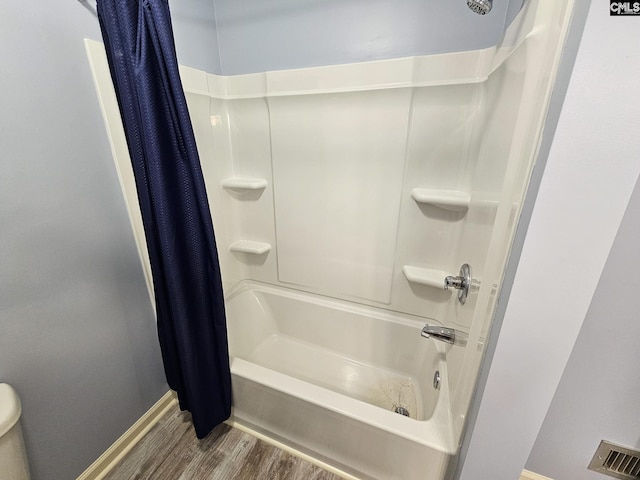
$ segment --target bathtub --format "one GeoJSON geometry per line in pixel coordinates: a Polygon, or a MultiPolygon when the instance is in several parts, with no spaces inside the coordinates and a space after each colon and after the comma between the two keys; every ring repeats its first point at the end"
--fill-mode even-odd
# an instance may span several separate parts
{"type": "Polygon", "coordinates": [[[425,320],[418,318],[293,290],[246,281],[229,293],[226,302],[234,403],[233,420],[358,478],[412,480],[440,480],[446,477],[447,468],[458,447],[453,435],[448,386],[446,356],[447,344],[419,336],[425,320]],[[441,375],[439,389],[434,388],[434,373],[441,375]],[[407,409],[409,417],[396,413],[398,406],[407,409]]]}

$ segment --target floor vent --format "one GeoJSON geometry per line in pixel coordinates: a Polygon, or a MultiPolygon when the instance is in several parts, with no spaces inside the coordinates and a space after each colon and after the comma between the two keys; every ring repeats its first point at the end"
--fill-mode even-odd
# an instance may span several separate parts
{"type": "Polygon", "coordinates": [[[635,480],[640,479],[640,452],[602,440],[600,444],[588,468],[588,469],[616,478],[626,480],[635,480]]]}

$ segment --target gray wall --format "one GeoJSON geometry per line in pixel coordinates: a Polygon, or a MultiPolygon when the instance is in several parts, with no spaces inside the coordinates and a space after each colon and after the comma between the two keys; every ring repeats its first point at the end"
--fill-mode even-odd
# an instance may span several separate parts
{"type": "MultiPolygon", "coordinates": [[[[84,37],[100,39],[97,20],[91,9],[74,0],[53,2],[2,2],[0,8],[0,143],[2,150],[0,157],[0,381],[14,385],[23,402],[23,426],[34,480],[75,478],[167,390],[157,340],[155,323],[82,42],[84,37]]],[[[181,63],[208,70],[219,68],[212,2],[205,0],[180,1],[174,10],[179,59],[181,63]]]]}
{"type": "Polygon", "coordinates": [[[640,267],[640,250],[637,243],[640,238],[640,182],[635,189],[602,274],[590,307],[562,378],[526,465],[527,469],[558,480],[584,479],[602,480],[605,476],[585,470],[600,442],[603,439],[640,450],[640,322],[638,313],[640,309],[640,278],[633,272],[640,267]]]}
{"type": "MultiPolygon", "coordinates": [[[[638,243],[640,236],[640,180],[635,186],[608,256],[567,364],[527,460],[526,469],[557,480],[608,478],[586,469],[600,441],[604,439],[640,450],[640,376],[638,369],[640,362],[640,323],[638,315],[640,311],[640,280],[633,272],[640,267],[638,243]]],[[[627,190],[627,184],[637,178],[640,143],[637,133],[640,128],[640,97],[627,95],[635,86],[640,70],[640,56],[629,52],[623,45],[636,45],[640,40],[640,31],[633,25],[619,22],[617,17],[611,17],[594,1],[581,46],[584,59],[574,78],[582,111],[577,111],[572,127],[575,140],[571,146],[581,165],[588,164],[589,155],[599,157],[603,169],[619,172],[627,162],[635,165],[635,175],[628,174],[614,183],[617,190],[627,190]],[[589,134],[589,128],[593,128],[594,141],[577,134],[581,130],[589,134]]],[[[602,189],[592,189],[602,211],[613,201],[602,189]]],[[[592,225],[592,233],[580,241],[590,243],[603,223],[592,225]]],[[[592,210],[590,218],[597,214],[592,210]]]]}
{"type": "Polygon", "coordinates": [[[326,65],[485,48],[496,45],[501,38],[504,30],[523,4],[523,0],[496,1],[489,15],[481,16],[469,11],[465,0],[244,0],[215,0],[222,75],[232,75],[274,70],[326,65]]]}
{"type": "Polygon", "coordinates": [[[176,0],[170,2],[170,6],[178,59],[180,64],[203,70],[212,73],[220,73],[221,69],[216,26],[217,21],[215,11],[214,0],[176,0]]]}

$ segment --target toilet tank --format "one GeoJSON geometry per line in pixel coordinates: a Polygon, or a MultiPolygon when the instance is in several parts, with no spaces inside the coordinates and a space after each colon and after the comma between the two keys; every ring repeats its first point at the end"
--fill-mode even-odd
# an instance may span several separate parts
{"type": "Polygon", "coordinates": [[[29,480],[29,473],[27,457],[20,425],[21,405],[18,395],[12,387],[5,383],[0,383],[0,480],[29,480]]]}

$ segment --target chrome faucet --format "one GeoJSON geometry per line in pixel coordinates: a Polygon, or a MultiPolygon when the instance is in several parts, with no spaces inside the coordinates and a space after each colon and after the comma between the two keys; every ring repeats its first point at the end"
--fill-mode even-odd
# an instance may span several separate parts
{"type": "Polygon", "coordinates": [[[460,268],[459,276],[447,276],[444,280],[444,289],[454,288],[458,290],[458,298],[460,303],[464,305],[468,296],[472,281],[471,276],[470,266],[465,263],[460,268]]]}
{"type": "Polygon", "coordinates": [[[466,288],[466,279],[461,276],[446,276],[445,279],[445,283],[444,287],[446,291],[450,288],[454,288],[460,290],[466,288]]]}
{"type": "Polygon", "coordinates": [[[455,330],[450,328],[439,326],[434,326],[427,324],[421,329],[421,336],[427,338],[433,338],[444,342],[450,344],[454,344],[456,336],[455,330]]]}

